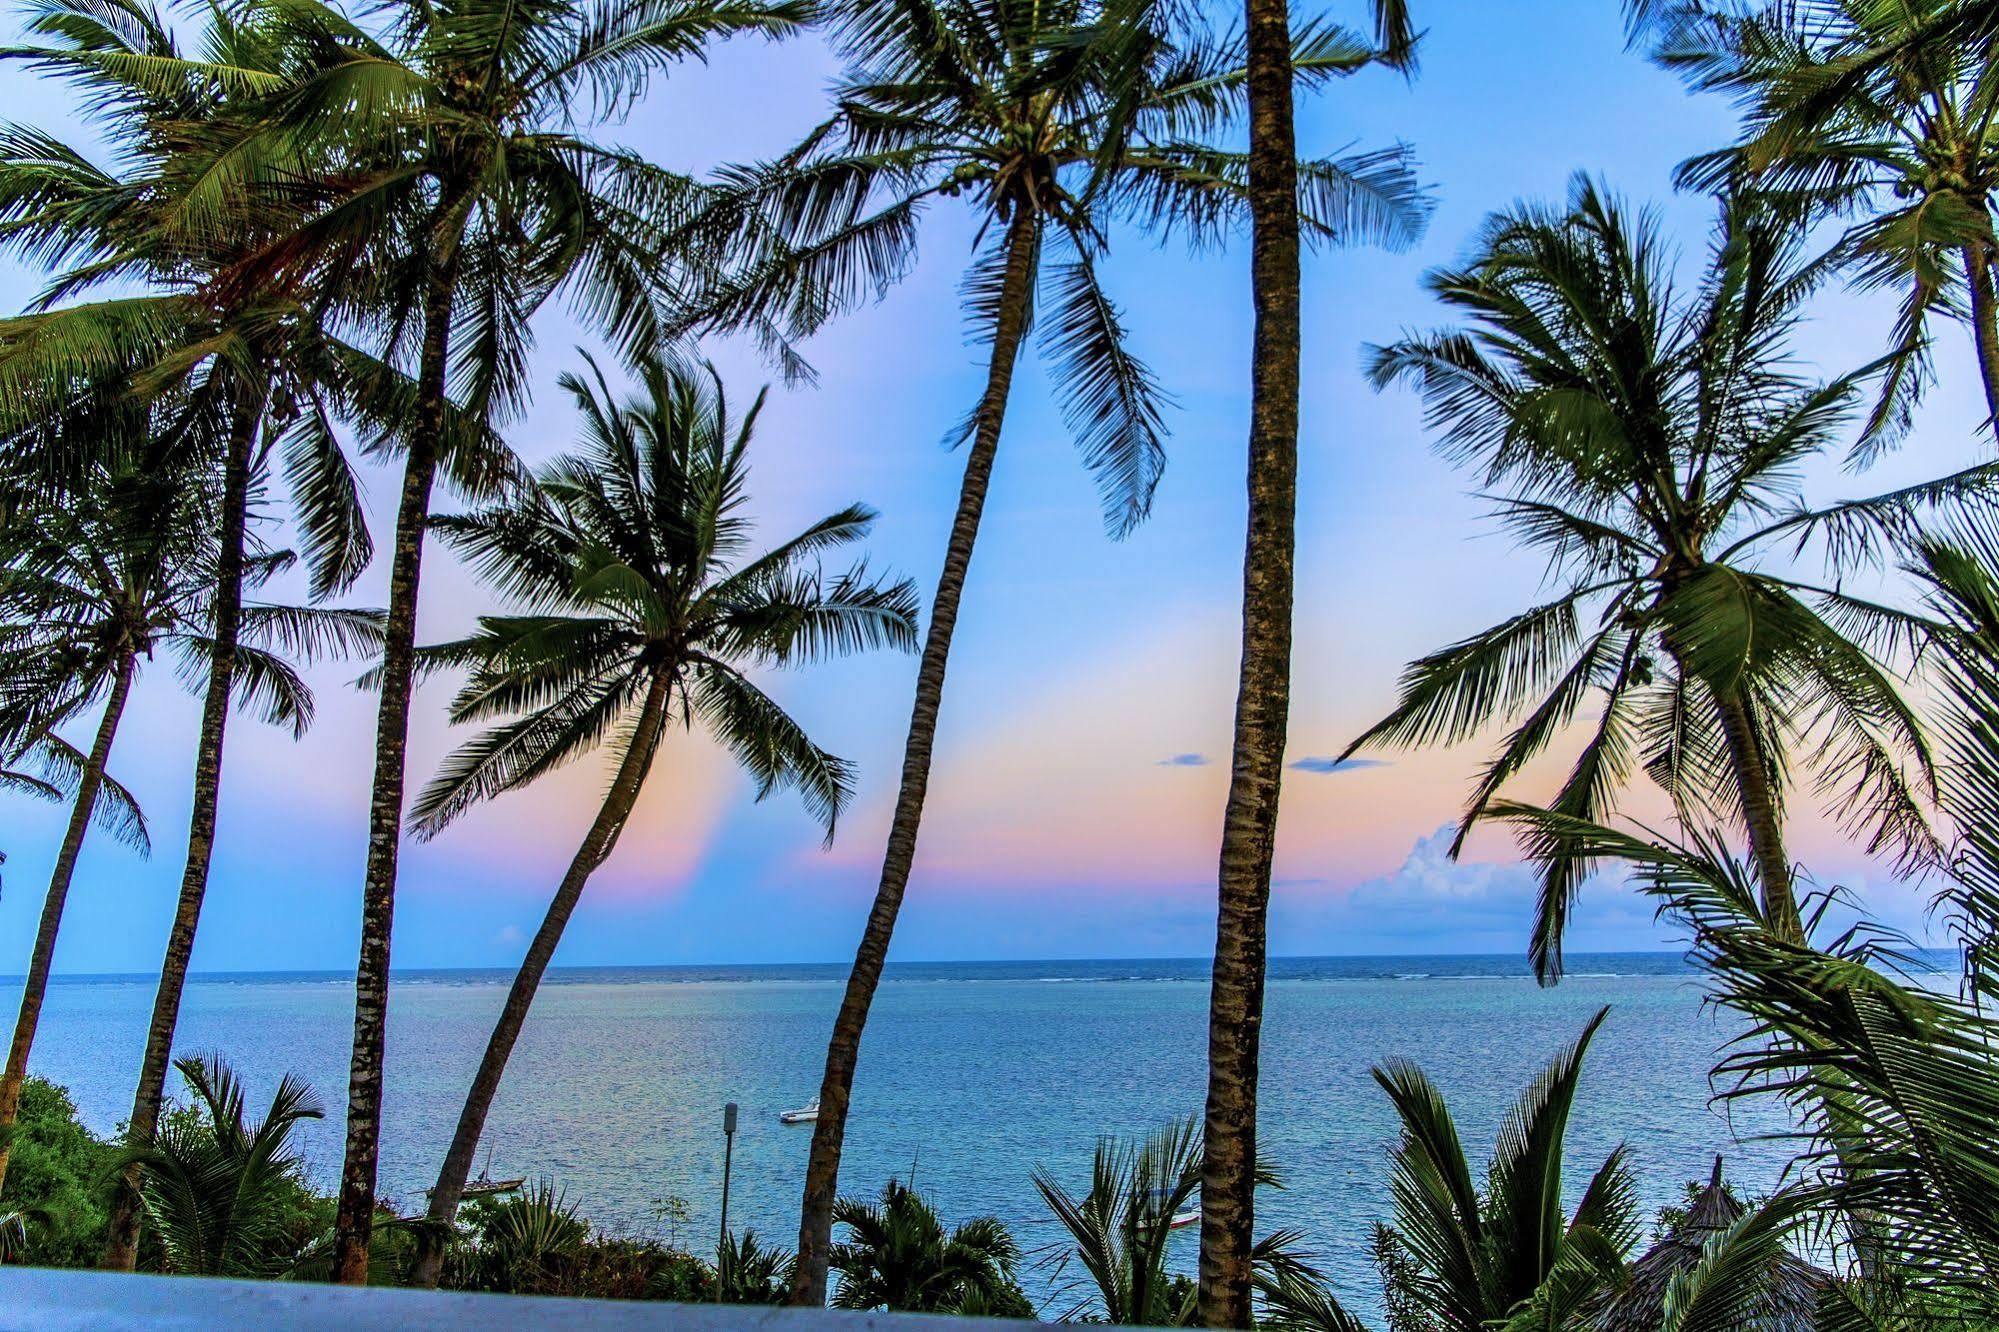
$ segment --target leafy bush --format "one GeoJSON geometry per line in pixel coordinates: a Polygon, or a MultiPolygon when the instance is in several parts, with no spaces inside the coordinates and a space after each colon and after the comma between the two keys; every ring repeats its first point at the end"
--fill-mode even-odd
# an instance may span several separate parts
{"type": "Polygon", "coordinates": [[[597,1234],[551,1181],[544,1180],[519,1193],[473,1197],[459,1208],[459,1236],[449,1252],[440,1284],[446,1288],[507,1293],[614,1299],[704,1302],[714,1299],[714,1270],[709,1264],[670,1245],[644,1238],[597,1234]]]}
{"type": "Polygon", "coordinates": [[[96,1263],[106,1230],[116,1147],[94,1136],[80,1121],[67,1089],[31,1076],[24,1083],[6,1182],[6,1208],[20,1217],[24,1243],[10,1261],[49,1266],[86,1267],[96,1263]]]}
{"type": "Polygon", "coordinates": [[[141,1190],[150,1230],[159,1238],[166,1270],[187,1274],[251,1277],[289,1273],[317,1233],[324,1203],[308,1189],[292,1133],[302,1122],[324,1115],[307,1085],[288,1076],[281,1081],[262,1119],[248,1120],[244,1085],[220,1057],[178,1059],[175,1064],[193,1095],[195,1104],[173,1108],[164,1118],[150,1147],[123,1154],[141,1167],[141,1190]]]}

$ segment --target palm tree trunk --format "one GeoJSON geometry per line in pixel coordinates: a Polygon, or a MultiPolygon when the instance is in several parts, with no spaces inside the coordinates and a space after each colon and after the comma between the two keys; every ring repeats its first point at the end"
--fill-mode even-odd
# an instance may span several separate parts
{"type": "Polygon", "coordinates": [[[863,1032],[911,871],[925,799],[951,642],[986,497],[1017,356],[1031,306],[1040,235],[1040,217],[1021,207],[1008,224],[1006,262],[985,389],[981,398],[943,568],[933,602],[919,669],[902,775],[878,887],[830,1038],[804,1188],[792,1304],[819,1307],[825,1305],[832,1220],[848,1106],[863,1032]]]}
{"type": "Polygon", "coordinates": [[[1205,1108],[1198,1320],[1208,1327],[1247,1328],[1251,1323],[1254,1172],[1257,1150],[1257,1099],[1267,946],[1267,913],[1288,717],[1293,600],[1300,346],[1300,241],[1287,0],[1246,0],[1254,329],[1242,641],[1231,770],[1219,862],[1218,920],[1210,1004],[1208,1089],[1205,1108]]]}
{"type": "Polygon", "coordinates": [[[1999,300],[1995,299],[1994,279],[1991,269],[1992,241],[1982,240],[1964,248],[1963,257],[1969,289],[1975,349],[1987,407],[1987,424],[1999,432],[1999,300]]]}
{"type": "MultiPolygon", "coordinates": [[[[224,464],[224,488],[212,629],[213,646],[196,757],[188,846],[176,912],[170,929],[127,1134],[128,1145],[135,1148],[150,1146],[156,1130],[187,971],[204,900],[215,839],[224,738],[232,691],[241,618],[251,452],[261,417],[262,395],[246,390],[236,406],[224,464]]],[[[131,1271],[135,1266],[141,1219],[138,1165],[132,1164],[121,1176],[114,1197],[107,1241],[100,1262],[107,1269],[131,1271]]]]}
{"type": "Polygon", "coordinates": [[[592,873],[608,859],[634,806],[665,725],[672,677],[663,669],[655,673],[631,742],[598,814],[566,872],[517,973],[465,1101],[458,1124],[429,1201],[427,1226],[420,1234],[418,1255],[408,1284],[421,1288],[435,1288],[441,1271],[447,1230],[459,1205],[484,1125],[510,1056],[546,970],[592,873]]]}
{"type": "Polygon", "coordinates": [[[1752,854],[1759,876],[1765,920],[1772,932],[1791,942],[1804,943],[1805,933],[1794,891],[1792,871],[1784,843],[1773,782],[1766,756],[1758,742],[1747,708],[1739,694],[1717,691],[1717,704],[1733,776],[1739,791],[1752,854]]]}
{"type": "Polygon", "coordinates": [[[17,1020],[0,1085],[0,1188],[4,1183],[10,1156],[10,1131],[15,1122],[29,1058],[49,978],[53,953],[67,896],[103,779],[109,754],[136,670],[136,651],[129,645],[120,649],[112,684],[96,735],[84,767],[42,909],[17,1020]]]}
{"type": "Polygon", "coordinates": [[[367,1283],[380,1136],[391,937],[404,799],[408,716],[414,681],[414,639],[423,542],[446,421],[448,337],[457,269],[456,249],[433,267],[424,297],[424,325],[417,384],[417,420],[409,438],[396,529],[385,632],[356,989],[354,1033],[349,1075],[347,1129],[335,1231],[334,1277],[343,1284],[367,1283]]]}

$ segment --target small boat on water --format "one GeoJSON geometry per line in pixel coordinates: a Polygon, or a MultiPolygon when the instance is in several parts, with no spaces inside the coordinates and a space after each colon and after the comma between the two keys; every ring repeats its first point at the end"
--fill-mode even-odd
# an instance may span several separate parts
{"type": "MultiPolygon", "coordinates": [[[[1198,1223],[1201,1218],[1199,1196],[1197,1191],[1193,1196],[1182,1203],[1183,1210],[1172,1213],[1166,1223],[1169,1230],[1181,1229],[1198,1223]]],[[[1165,1189],[1153,1190],[1149,1196],[1152,1206],[1162,1207],[1170,1201],[1172,1191],[1165,1189]]]]}
{"type": "Polygon", "coordinates": [[[799,1124],[816,1122],[819,1113],[820,1101],[816,1096],[807,1107],[782,1112],[779,1117],[782,1124],[799,1124]]]}
{"type": "MultiPolygon", "coordinates": [[[[491,1152],[489,1148],[486,1160],[479,1177],[466,1182],[462,1189],[461,1197],[467,1200],[477,1197],[509,1193],[519,1189],[526,1183],[525,1178],[494,1180],[490,1175],[491,1152]]],[[[435,1192],[434,1188],[424,1190],[427,1197],[435,1192]]]]}

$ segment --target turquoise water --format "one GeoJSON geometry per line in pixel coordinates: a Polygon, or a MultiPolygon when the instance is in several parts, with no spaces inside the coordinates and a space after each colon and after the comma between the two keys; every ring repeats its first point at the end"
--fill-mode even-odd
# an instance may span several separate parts
{"type": "MultiPolygon", "coordinates": [[[[1559,989],[1538,989],[1515,958],[1282,959],[1273,964],[1263,1056],[1263,1139],[1289,1185],[1259,1202],[1259,1228],[1294,1226],[1358,1305],[1373,1304],[1367,1235],[1388,1210],[1384,1156],[1394,1140],[1394,1117],[1368,1069],[1391,1055],[1417,1060],[1447,1094],[1468,1144],[1482,1153],[1519,1088],[1602,1004],[1612,1011],[1591,1052],[1569,1141],[1575,1189],[1616,1143],[1627,1142],[1649,1206],[1669,1201],[1720,1152],[1747,1189],[1768,1189],[1786,1154],[1754,1136],[1778,1127],[1767,1113],[1715,1106],[1707,1071],[1735,1027],[1703,1007],[1697,977],[1669,955],[1579,955],[1559,989]]],[[[780,1126],[778,1113],[811,1100],[845,970],[832,966],[557,970],[539,997],[488,1125],[493,1176],[552,1175],[592,1220],[611,1229],[658,1230],[652,1199],[684,1196],[696,1218],[682,1243],[710,1244],[720,1191],[722,1103],[740,1102],[731,1220],[790,1247],[809,1128],[780,1126]]],[[[868,1031],[842,1178],[848,1190],[874,1192],[886,1176],[912,1171],[949,1221],[988,1211],[1012,1223],[1029,1249],[1057,1239],[1027,1177],[1036,1162],[1083,1181],[1097,1133],[1138,1133],[1198,1109],[1203,1091],[1207,964],[1188,960],[892,966],[868,1031]]],[[[315,1179],[329,1188],[337,1173],[352,994],[350,978],[293,974],[198,977],[187,989],[180,1052],[221,1051],[250,1081],[255,1102],[288,1070],[309,1079],[327,1104],[329,1117],[304,1138],[315,1179]]],[[[509,977],[500,972],[402,974],[392,1003],[382,1191],[410,1208],[431,1180],[509,977]]],[[[49,993],[33,1070],[69,1087],[91,1127],[108,1133],[126,1113],[152,995],[151,977],[63,979],[49,993]]],[[[19,982],[0,983],[0,1011],[12,1012],[19,982]]]]}

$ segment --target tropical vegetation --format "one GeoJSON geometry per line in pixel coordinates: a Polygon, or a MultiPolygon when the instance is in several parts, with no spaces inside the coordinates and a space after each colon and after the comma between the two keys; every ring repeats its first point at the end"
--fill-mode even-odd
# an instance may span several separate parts
{"type": "MultiPolygon", "coordinates": [[[[617,757],[611,784],[526,953],[474,1080],[428,1205],[433,1235],[454,1217],[493,1100],[536,991],[592,873],[610,859],[671,724],[700,721],[755,779],[759,798],[780,787],[795,789],[830,838],[852,791],[851,766],[823,749],[751,679],[751,671],[882,647],[914,647],[916,593],[907,581],[888,583],[859,565],[828,578],[817,559],[866,537],[875,517],[864,505],[847,505],[761,554],[748,552],[748,448],[763,396],[735,418],[717,372],[664,359],[643,367],[640,395],[621,404],[601,374],[566,379],[584,422],[585,449],[550,462],[534,485],[485,510],[432,523],[520,612],[484,617],[474,635],[421,650],[421,667],[469,672],[450,710],[456,723],[506,718],[452,755],[412,807],[419,836],[431,836],[482,800],[526,787],[611,738],[617,757]]],[[[416,1283],[435,1285],[443,1249],[433,1241],[416,1283]]]]}
{"type": "MultiPolygon", "coordinates": [[[[1800,939],[1804,931],[1783,831],[1787,777],[1801,767],[1869,848],[1917,865],[1934,852],[1921,800],[1936,776],[1924,731],[1884,655],[1913,650],[1928,628],[1921,617],[1844,590],[1842,575],[1867,555],[1866,535],[1918,520],[1930,505],[1987,490],[1984,468],[1933,485],[1811,510],[1797,493],[1800,467],[1835,448],[1854,413],[1862,373],[1821,382],[1800,377],[1791,340],[1818,273],[1793,225],[1753,193],[1724,199],[1707,269],[1691,294],[1676,292],[1657,225],[1579,178],[1564,208],[1529,207],[1494,217],[1469,264],[1432,274],[1430,287],[1472,325],[1374,350],[1370,367],[1378,385],[1405,378],[1421,387],[1441,446],[1497,502],[1499,518],[1523,546],[1543,554],[1560,594],[1410,665],[1395,709],[1349,746],[1455,744],[1501,724],[1507,733],[1477,781],[1451,850],[1455,853],[1500,790],[1592,708],[1587,738],[1549,807],[1595,822],[1612,816],[1620,790],[1642,769],[1683,819],[1717,813],[1742,827],[1757,863],[1763,910],[1779,932],[1800,939]],[[1790,556],[1813,537],[1826,543],[1828,575],[1800,574],[1790,556]]],[[[1545,862],[1530,955],[1543,979],[1560,977],[1562,933],[1589,862],[1563,856],[1545,862]]]]}
{"type": "MultiPolygon", "coordinates": [[[[0,1261],[481,1291],[1093,1321],[1358,1332],[1372,1315],[1257,1204],[1282,1178],[1257,1133],[1272,879],[1290,723],[1303,387],[1325,362],[1303,346],[1305,247],[1414,244],[1432,203],[1408,147],[1301,150],[1297,95],[1367,71],[1414,76],[1421,33],[1403,0],[1369,0],[1365,32],[1275,0],[1245,0],[1239,21],[1160,0],[386,0],[239,0],[180,15],[139,0],[34,0],[6,67],[71,89],[98,133],[82,148],[33,125],[0,125],[0,244],[45,285],[0,323],[0,798],[64,802],[0,1088],[0,1261]],[[1035,1164],[1044,1246],[992,1214],[949,1224],[912,1177],[840,1192],[863,1039],[917,861],[954,641],[1029,338],[1115,538],[1146,519],[1162,478],[1172,396],[1111,293],[1116,254],[1139,237],[1206,252],[1245,235],[1250,311],[1240,653],[1218,861],[1203,1104],[1142,1138],[1105,1135],[1084,1172],[1035,1164]],[[884,648],[917,655],[910,719],[858,947],[827,1039],[793,1252],[725,1228],[708,1256],[655,1234],[605,1232],[559,1184],[469,1178],[539,991],[676,732],[705,731],[763,797],[788,790],[831,844],[858,779],[779,698],[780,673],[884,648]],[[323,1110],[303,1080],[280,1076],[262,1108],[223,1057],[176,1050],[222,824],[231,708],[302,734],[316,713],[306,663],[356,657],[375,710],[340,1175],[321,1193],[304,1144],[323,1110]],[[735,401],[702,344],[741,336],[794,387],[814,380],[807,339],[908,278],[954,202],[972,239],[958,278],[980,374],[947,441],[965,454],[926,620],[915,583],[848,563],[878,516],[857,502],[756,545],[748,464],[765,394],[735,401]],[[380,1199],[393,925],[403,848],[504,797],[517,809],[584,763],[605,781],[492,1028],[421,1216],[380,1199]],[[92,830],[147,851],[132,742],[161,655],[203,700],[192,744],[188,837],[128,1120],[109,1137],[88,1129],[36,1043],[92,830]],[[734,37],[824,39],[839,67],[823,120],[783,153],[690,174],[615,141],[656,80],[734,37]],[[532,414],[532,340],[555,304],[591,344],[559,382],[574,424],[539,467],[514,454],[532,414]],[[498,603],[461,632],[418,641],[433,540],[498,603]],[[428,677],[451,680],[446,720],[478,730],[410,797],[409,747],[428,677]],[[396,469],[383,612],[346,604],[373,564],[360,462],[396,469]]],[[[1600,1011],[1523,1092],[1481,1162],[1436,1083],[1406,1059],[1373,1070],[1396,1122],[1372,1244],[1387,1332],[1927,1332],[1999,1321],[1999,463],[1818,501],[1817,477],[1864,471],[1916,436],[1923,408],[1955,389],[1992,433],[1999,411],[1999,1],[1624,0],[1632,44],[1741,115],[1738,130],[1676,173],[1716,219],[1703,247],[1586,175],[1559,201],[1506,205],[1427,284],[1448,324],[1367,351],[1375,388],[1414,386],[1433,438],[1553,591],[1408,666],[1393,709],[1342,753],[1486,743],[1450,852],[1486,824],[1515,835],[1540,889],[1520,937],[1538,978],[1556,984],[1578,894],[1623,884],[1685,935],[1708,1002],[1731,1018],[1710,1084],[1724,1104],[1765,1103],[1789,1129],[1789,1166],[1767,1197],[1737,1197],[1721,1163],[1644,1237],[1635,1162],[1623,1149],[1566,1170],[1600,1011]],[[1800,860],[1802,808],[1927,893],[1960,958],[1950,976],[1800,860]],[[1838,283],[1893,296],[1875,359],[1821,372],[1804,328],[1838,283]],[[1945,382],[1933,353],[1943,321],[1965,325],[1977,385],[1945,382]]]]}
{"type": "Polygon", "coordinates": [[[1017,1283],[1021,1252],[1010,1230],[996,1216],[975,1217],[947,1231],[930,1203],[911,1186],[891,1177],[876,1203],[842,1198],[834,1212],[843,1235],[832,1251],[831,1268],[839,1275],[832,1302],[836,1308],[1032,1317],[1033,1307],[1017,1283]]]}

